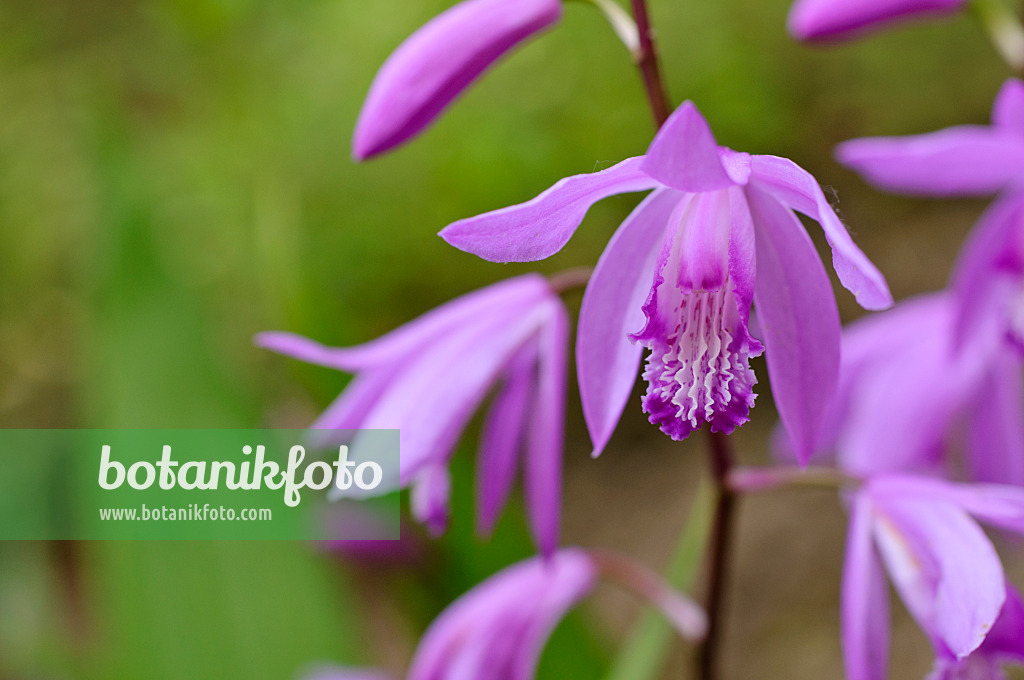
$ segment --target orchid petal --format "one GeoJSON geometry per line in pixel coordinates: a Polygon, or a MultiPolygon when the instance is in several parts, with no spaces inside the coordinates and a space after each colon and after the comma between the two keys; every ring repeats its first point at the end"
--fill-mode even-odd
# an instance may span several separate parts
{"type": "Polygon", "coordinates": [[[875,481],[872,486],[876,493],[896,498],[915,498],[923,501],[938,500],[958,507],[981,521],[1024,535],[1024,488],[1002,484],[959,484],[933,478],[909,475],[889,475],[875,481]]]}
{"type": "Polygon", "coordinates": [[[791,35],[800,40],[833,40],[851,37],[885,24],[920,15],[927,16],[951,12],[963,6],[965,0],[860,0],[853,2],[846,0],[798,0],[792,6],[788,19],[788,28],[791,35]]]}
{"type": "MultiPolygon", "coordinates": [[[[329,446],[342,441],[337,436],[337,431],[352,430],[359,429],[363,421],[394,378],[397,368],[391,369],[379,369],[362,373],[353,378],[344,391],[325,410],[310,427],[311,433],[311,440],[315,446],[329,446]]],[[[348,434],[344,433],[342,439],[348,434]]]]}
{"type": "Polygon", "coordinates": [[[562,549],[547,559],[534,558],[506,568],[458,599],[433,622],[423,636],[410,667],[407,680],[471,679],[482,677],[481,671],[487,671],[485,676],[521,680],[532,677],[544,643],[553,628],[572,606],[596,586],[597,570],[589,556],[579,549],[562,549]]]}
{"type": "Polygon", "coordinates": [[[999,325],[995,332],[1005,331],[1005,324],[998,324],[999,316],[1005,313],[1005,306],[1012,291],[1003,290],[1007,285],[1007,275],[1015,278],[1024,268],[1024,196],[1014,193],[998,199],[986,210],[969,236],[954,267],[951,284],[960,301],[954,332],[958,349],[971,338],[983,337],[986,331],[991,331],[993,320],[999,325]]]}
{"type": "Polygon", "coordinates": [[[410,498],[411,515],[419,522],[424,524],[432,535],[437,536],[442,535],[447,528],[449,517],[450,478],[447,468],[442,464],[434,464],[426,467],[419,472],[413,482],[410,498]]]}
{"type": "Polygon", "coordinates": [[[659,183],[641,169],[643,157],[636,157],[625,160],[603,171],[564,178],[530,201],[455,222],[441,230],[439,234],[444,240],[457,248],[493,262],[521,262],[542,260],[558,252],[569,240],[591,206],[598,201],[611,195],[648,190],[656,187],[659,183]]]}
{"type": "Polygon", "coordinates": [[[598,456],[609,441],[636,380],[643,347],[629,341],[628,335],[644,325],[642,306],[650,288],[654,265],[662,235],[665,231],[669,216],[684,195],[671,189],[662,189],[654,192],[640,204],[618,229],[601,256],[584,294],[579,320],[576,355],[579,386],[584,415],[594,448],[593,455],[598,456]]]}
{"type": "Polygon", "coordinates": [[[432,460],[446,458],[475,406],[483,399],[487,390],[516,352],[537,329],[546,313],[541,305],[520,303],[518,307],[495,309],[474,324],[473,332],[451,338],[408,362],[362,424],[365,429],[400,429],[402,483],[405,484],[418,467],[432,460]],[[423,408],[429,402],[433,408],[423,408]]]}
{"type": "Polygon", "coordinates": [[[426,128],[455,98],[496,61],[518,44],[557,21],[561,14],[561,2],[557,0],[466,0],[433,19],[412,35],[389,57],[376,76],[359,116],[353,140],[353,155],[358,161],[383,152],[406,141],[426,128]]]}
{"type": "Polygon", "coordinates": [[[662,125],[648,149],[641,166],[642,170],[663,184],[684,192],[703,192],[726,188],[735,184],[727,172],[719,155],[719,150],[709,126],[692,101],[685,101],[662,125]]]}
{"type": "Polygon", "coordinates": [[[993,104],[992,120],[993,126],[1024,136],[1024,82],[1018,79],[1008,79],[1001,88],[993,104]]]}
{"type": "Polygon", "coordinates": [[[1024,662],[1024,602],[1019,591],[1007,582],[1006,587],[1006,599],[996,621],[979,650],[990,656],[1024,662]]]}
{"type": "Polygon", "coordinates": [[[874,549],[872,539],[872,512],[869,499],[859,493],[853,500],[848,531],[842,581],[842,637],[847,680],[883,680],[887,677],[890,627],[888,594],[880,563],[874,549]]]}
{"type": "Polygon", "coordinates": [[[752,184],[746,190],[755,227],[757,281],[755,291],[755,304],[763,336],[772,391],[780,417],[793,444],[798,461],[805,464],[815,450],[822,424],[836,390],[839,370],[840,326],[838,312],[828,276],[808,235],[796,217],[771,196],[764,193],[752,184]]]}
{"type": "MultiPolygon", "coordinates": [[[[953,354],[950,344],[951,306],[947,295],[925,297],[910,308],[899,307],[877,318],[869,343],[875,355],[863,358],[851,394],[836,448],[840,464],[848,472],[864,475],[895,471],[930,468],[936,464],[951,421],[975,393],[986,356],[974,353],[953,354]],[[894,409],[898,409],[900,427],[892,427],[894,409]]],[[[852,352],[857,353],[861,342],[847,342],[852,352]]]]}
{"type": "Polygon", "coordinates": [[[510,363],[505,384],[495,398],[483,427],[477,471],[477,507],[478,531],[484,534],[490,533],[507,500],[516,476],[517,454],[524,444],[524,426],[529,405],[534,390],[537,355],[536,342],[529,342],[510,363]]]}
{"type": "Polygon", "coordinates": [[[560,302],[553,300],[550,319],[542,328],[539,335],[539,362],[536,400],[533,406],[524,470],[524,490],[530,523],[535,542],[543,555],[550,556],[558,545],[561,509],[561,486],[564,431],[564,418],[567,372],[568,315],[560,302]]]}
{"type": "Polygon", "coordinates": [[[1004,575],[1001,563],[991,543],[977,524],[964,511],[952,504],[936,500],[907,499],[899,496],[872,494],[873,501],[886,518],[876,523],[876,540],[893,582],[908,608],[925,631],[933,635],[960,660],[980,646],[996,619],[1005,599],[1004,575]]]}
{"type": "Polygon", "coordinates": [[[460,332],[482,313],[499,308],[514,306],[524,301],[538,299],[550,293],[550,287],[544,277],[536,274],[529,274],[502,281],[462,296],[429,311],[412,321],[371,342],[351,347],[329,347],[295,334],[280,332],[259,333],[254,340],[256,345],[305,362],[345,371],[353,371],[393,362],[404,354],[421,352],[423,347],[439,338],[460,332]]]}
{"type": "Polygon", "coordinates": [[[1024,378],[1019,360],[1007,353],[994,358],[994,364],[981,385],[970,419],[970,442],[968,462],[973,479],[982,482],[1000,483],[1024,487],[1024,417],[1024,378]]]}
{"type": "Polygon", "coordinates": [[[1021,179],[1024,166],[1024,135],[981,126],[958,126],[931,133],[904,137],[881,137],[850,140],[839,145],[835,154],[841,163],[861,174],[874,185],[889,191],[927,196],[966,196],[991,194],[1021,179]]]}
{"type": "Polygon", "coordinates": [[[831,207],[814,177],[791,161],[779,157],[758,155],[751,158],[752,168],[751,181],[770,193],[784,205],[818,221],[832,250],[834,268],[843,286],[852,292],[861,306],[870,310],[884,309],[892,305],[892,298],[885,279],[875,266],[855,244],[845,227],[831,207]]]}

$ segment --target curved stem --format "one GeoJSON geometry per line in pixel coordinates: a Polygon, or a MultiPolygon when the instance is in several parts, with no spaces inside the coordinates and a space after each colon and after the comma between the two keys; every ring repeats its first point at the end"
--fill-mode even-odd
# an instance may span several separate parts
{"type": "Polygon", "coordinates": [[[660,128],[671,112],[671,108],[668,95],[659,69],[657,50],[645,0],[631,0],[639,38],[639,49],[636,55],[636,62],[642,77],[646,95],[655,121],[656,127],[660,128]]]}
{"type": "Polygon", "coordinates": [[[602,549],[589,549],[588,553],[602,576],[626,588],[658,609],[685,640],[699,640],[704,636],[707,629],[707,620],[704,611],[688,597],[672,588],[657,574],[631,558],[616,552],[602,549]]]}
{"type": "Polygon", "coordinates": [[[717,662],[723,624],[725,591],[728,574],[737,497],[728,482],[734,464],[731,446],[726,435],[720,433],[708,432],[711,469],[717,492],[717,497],[711,533],[711,542],[708,562],[709,578],[706,608],[708,619],[708,628],[706,638],[698,656],[698,677],[702,680],[714,680],[717,676],[717,662]]]}

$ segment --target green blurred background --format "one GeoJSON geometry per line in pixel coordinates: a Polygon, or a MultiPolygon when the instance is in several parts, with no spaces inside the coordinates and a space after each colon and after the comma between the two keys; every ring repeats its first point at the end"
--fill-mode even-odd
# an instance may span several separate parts
{"type": "MultiPolygon", "coordinates": [[[[152,0],[3,0],[0,4],[0,427],[304,427],[344,385],[347,377],[256,351],[250,341],[257,331],[281,328],[340,345],[371,338],[454,296],[528,268],[488,264],[446,246],[434,233],[450,221],[531,197],[564,175],[594,170],[643,151],[653,133],[641,88],[625,51],[592,6],[569,1],[562,24],[500,65],[423,137],[387,157],[357,167],[349,159],[349,139],[360,103],[377,67],[405,36],[453,2],[449,0],[152,0]]],[[[455,514],[451,532],[414,568],[363,568],[294,543],[0,544],[0,678],[288,679],[315,660],[403,669],[420,631],[447,602],[496,569],[531,552],[517,501],[491,543],[473,536],[471,516],[472,426],[455,464],[455,514]]],[[[653,0],[652,9],[673,101],[695,99],[723,144],[746,151],[790,156],[836,190],[838,208],[900,297],[942,286],[957,248],[983,202],[913,200],[879,195],[831,161],[832,145],[853,135],[918,133],[961,122],[985,122],[991,100],[1007,72],[970,16],[893,31],[850,45],[822,50],[793,44],[784,33],[786,0],[653,0]]],[[[731,592],[724,670],[729,678],[841,678],[836,612],[844,517],[833,494],[808,492],[745,501],[731,592]]],[[[647,424],[635,401],[604,458],[592,462],[575,400],[570,409],[566,491],[565,541],[622,548],[660,569],[668,560],[702,469],[699,439],[674,446],[647,424]]],[[[541,678],[599,678],[638,610],[628,597],[603,591],[558,631],[542,662],[541,678]]],[[[539,267],[543,272],[592,263],[637,196],[623,196],[599,204],[568,248],[539,267]]],[[[923,636],[899,613],[893,677],[924,677],[930,657],[923,636]]],[[[744,460],[766,461],[765,439],[775,418],[768,394],[762,394],[753,421],[736,436],[744,460]]],[[[845,320],[859,314],[850,295],[838,294],[845,320]]],[[[681,678],[686,651],[676,652],[670,674],[681,678]]]]}

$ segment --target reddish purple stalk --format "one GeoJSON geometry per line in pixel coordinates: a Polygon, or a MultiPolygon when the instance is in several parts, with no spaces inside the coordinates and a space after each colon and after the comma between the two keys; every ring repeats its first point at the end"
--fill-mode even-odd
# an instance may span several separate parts
{"type": "MultiPolygon", "coordinates": [[[[706,607],[708,625],[707,634],[698,656],[698,677],[702,680],[715,680],[717,671],[716,663],[723,624],[725,588],[728,570],[737,496],[727,482],[734,464],[731,446],[725,434],[708,432],[709,459],[717,495],[711,535],[710,551],[707,565],[709,577],[706,607]]],[[[637,58],[637,66],[641,74],[647,99],[657,127],[660,128],[671,113],[669,98],[659,67],[657,50],[645,0],[632,0],[632,7],[639,34],[640,48],[637,58]]]]}

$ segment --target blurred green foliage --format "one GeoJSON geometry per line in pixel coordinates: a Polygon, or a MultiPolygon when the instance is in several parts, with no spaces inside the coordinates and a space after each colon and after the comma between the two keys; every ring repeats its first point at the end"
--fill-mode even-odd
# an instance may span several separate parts
{"type": "MultiPolygon", "coordinates": [[[[500,65],[422,138],[385,158],[357,167],[348,158],[348,140],[363,95],[378,65],[405,36],[451,3],[447,0],[131,0],[5,0],[0,6],[0,423],[9,427],[212,427],[303,426],[344,386],[346,377],[260,353],[250,345],[254,332],[282,328],[340,345],[369,339],[462,292],[528,268],[487,264],[450,248],[433,234],[454,219],[529,198],[563,175],[591,171],[643,151],[652,133],[639,82],[625,53],[599,15],[583,3],[568,3],[563,23],[500,65]]],[[[0,545],[0,676],[7,678],[242,678],[254,680],[290,678],[309,660],[380,663],[397,670],[418,630],[451,598],[530,549],[518,509],[489,544],[473,537],[470,516],[471,462],[464,451],[457,462],[455,527],[437,549],[430,574],[379,576],[412,612],[404,646],[383,660],[366,648],[366,609],[386,605],[366,597],[365,573],[338,566],[304,544],[95,544],[68,547],[0,545]]],[[[837,49],[811,49],[791,43],[784,33],[785,0],[654,0],[652,7],[672,96],[696,100],[722,143],[738,149],[790,156],[854,198],[860,240],[887,273],[901,265],[892,282],[899,295],[939,285],[975,204],[916,269],[905,242],[887,234],[922,209],[914,202],[876,197],[829,161],[832,144],[851,135],[920,132],[955,123],[982,121],[1005,71],[968,17],[900,30],[837,49]]],[[[544,656],[543,678],[598,677],[609,652],[600,634],[573,617],[544,656]]],[[[538,266],[545,271],[592,262],[637,197],[604,200],[565,252],[538,266]]]]}

